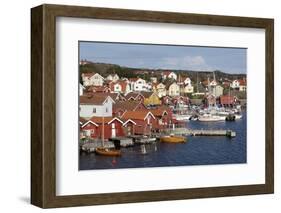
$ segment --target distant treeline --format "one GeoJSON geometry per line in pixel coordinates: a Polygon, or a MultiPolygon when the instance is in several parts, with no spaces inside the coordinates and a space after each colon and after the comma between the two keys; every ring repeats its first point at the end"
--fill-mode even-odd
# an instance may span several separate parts
{"type": "Polygon", "coordinates": [[[237,79],[241,79],[246,77],[246,74],[230,74],[217,70],[213,72],[207,71],[177,70],[152,69],[144,69],[136,68],[122,67],[116,64],[98,63],[89,62],[89,63],[82,65],[80,65],[80,74],[89,72],[93,72],[98,73],[105,77],[110,74],[111,74],[115,73],[119,75],[117,76],[129,78],[140,77],[146,80],[150,80],[148,79],[153,76],[159,78],[161,78],[161,72],[166,71],[172,71],[176,73],[181,75],[181,77],[185,77],[188,76],[193,82],[200,81],[198,82],[203,81],[207,79],[208,77],[213,80],[213,73],[215,73],[216,80],[220,81],[222,79],[227,79],[232,80],[237,79]]]}

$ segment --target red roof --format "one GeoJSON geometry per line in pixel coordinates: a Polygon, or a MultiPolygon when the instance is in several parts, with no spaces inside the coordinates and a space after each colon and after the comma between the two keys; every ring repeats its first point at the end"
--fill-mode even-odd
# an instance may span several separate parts
{"type": "Polygon", "coordinates": [[[132,101],[126,100],[128,101],[123,101],[119,102],[121,101],[116,102],[113,106],[113,111],[115,111],[119,109],[121,109],[129,111],[135,111],[138,107],[140,105],[144,106],[141,108],[145,108],[145,107],[142,102],[138,101],[132,101]]]}
{"type": "Polygon", "coordinates": [[[239,80],[239,85],[242,86],[246,86],[246,80],[244,79],[239,79],[238,82],[239,80]]]}
{"type": "Polygon", "coordinates": [[[129,100],[131,98],[133,98],[135,100],[139,95],[140,97],[140,95],[144,98],[142,94],[138,92],[131,92],[126,95],[126,99],[129,100]]]}
{"type": "Polygon", "coordinates": [[[162,71],[163,75],[167,76],[172,72],[170,71],[163,71],[163,73],[162,71]]]}
{"type": "Polygon", "coordinates": [[[223,95],[225,96],[220,96],[220,103],[223,104],[233,104],[235,101],[235,97],[233,96],[223,95]]]}
{"type": "Polygon", "coordinates": [[[80,101],[80,104],[88,104],[92,105],[90,104],[97,105],[103,105],[103,104],[108,97],[108,95],[97,95],[100,94],[105,94],[103,93],[91,93],[93,94],[84,95],[79,97],[80,101]]]}
{"type": "Polygon", "coordinates": [[[126,119],[139,120],[143,120],[148,116],[146,115],[150,114],[155,118],[152,113],[148,110],[141,110],[139,111],[127,111],[122,115],[122,119],[126,119]]]}
{"type": "Polygon", "coordinates": [[[165,109],[157,108],[155,109],[150,109],[150,110],[155,117],[162,117],[165,113],[168,114],[168,113],[165,109]]]}
{"type": "Polygon", "coordinates": [[[83,73],[81,74],[85,77],[89,77],[88,78],[93,76],[95,73],[96,72],[91,72],[89,73],[83,73]]]}
{"type": "Polygon", "coordinates": [[[110,91],[110,88],[106,86],[91,86],[87,88],[87,91],[96,92],[105,92],[110,91]]]}
{"type": "Polygon", "coordinates": [[[113,121],[113,120],[117,120],[118,122],[122,123],[124,122],[116,117],[93,117],[88,121],[91,121],[97,124],[103,124],[101,123],[107,124],[113,121]]]}

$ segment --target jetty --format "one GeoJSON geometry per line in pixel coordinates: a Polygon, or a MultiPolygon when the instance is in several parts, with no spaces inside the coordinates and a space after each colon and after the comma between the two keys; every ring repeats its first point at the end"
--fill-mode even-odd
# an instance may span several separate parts
{"type": "Polygon", "coordinates": [[[101,141],[90,141],[80,145],[81,152],[82,151],[89,153],[94,152],[95,152],[96,148],[104,147],[105,148],[115,148],[114,143],[110,141],[106,142],[105,143],[103,146],[101,141]]]}
{"type": "Polygon", "coordinates": [[[231,130],[224,130],[219,129],[215,130],[197,129],[177,128],[173,128],[175,129],[171,129],[165,130],[160,133],[155,133],[154,136],[158,138],[166,134],[171,134],[185,136],[224,136],[232,138],[232,137],[236,137],[236,132],[231,130]]]}
{"type": "Polygon", "coordinates": [[[115,147],[116,148],[125,147],[129,147],[134,145],[133,140],[132,138],[126,137],[113,137],[115,138],[110,138],[109,141],[113,142],[113,143],[115,147]]]}

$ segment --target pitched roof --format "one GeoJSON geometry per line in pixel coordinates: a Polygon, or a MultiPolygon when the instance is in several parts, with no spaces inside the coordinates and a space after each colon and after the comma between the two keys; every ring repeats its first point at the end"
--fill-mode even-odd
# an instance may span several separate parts
{"type": "Polygon", "coordinates": [[[99,105],[103,105],[105,101],[108,97],[114,102],[114,100],[111,96],[113,95],[110,95],[115,93],[91,93],[89,94],[78,97],[80,98],[80,104],[88,104],[99,105]]]}
{"type": "Polygon", "coordinates": [[[110,90],[110,88],[106,86],[89,86],[88,88],[87,86],[87,91],[99,92],[103,92],[109,90],[110,90]]]}
{"type": "Polygon", "coordinates": [[[79,117],[79,121],[80,125],[83,125],[86,121],[87,123],[87,120],[81,117],[79,117]]]}
{"type": "Polygon", "coordinates": [[[145,119],[148,115],[148,114],[152,115],[152,118],[153,116],[155,120],[155,118],[153,114],[148,110],[141,110],[139,111],[127,111],[122,115],[122,119],[126,119],[139,120],[145,120],[145,119]]]}
{"type": "Polygon", "coordinates": [[[95,74],[97,73],[94,72],[90,72],[86,73],[82,73],[82,76],[90,78],[91,77],[95,74]]]}
{"type": "Polygon", "coordinates": [[[116,117],[93,117],[88,120],[91,121],[97,124],[102,124],[102,123],[106,124],[110,124],[112,121],[116,120],[123,124],[123,121],[116,117]]]}
{"type": "Polygon", "coordinates": [[[141,93],[143,97],[148,98],[154,93],[152,92],[148,92],[142,91],[141,93]]]}
{"type": "Polygon", "coordinates": [[[114,93],[106,92],[104,93],[94,93],[95,96],[104,97],[108,97],[109,96],[115,103],[115,101],[119,95],[118,93],[114,93]]]}
{"type": "Polygon", "coordinates": [[[150,110],[154,116],[158,117],[162,117],[164,113],[168,113],[167,114],[169,113],[164,109],[158,108],[154,109],[150,109],[150,110]]]}
{"type": "Polygon", "coordinates": [[[133,111],[141,104],[143,103],[139,101],[132,101],[128,100],[126,101],[118,101],[113,105],[113,109],[114,111],[119,109],[123,109],[129,111],[133,111]]]}
{"type": "Polygon", "coordinates": [[[105,97],[93,95],[84,95],[79,97],[80,99],[80,104],[88,104],[99,105],[103,105],[103,104],[107,98],[109,96],[105,97]]]}
{"type": "Polygon", "coordinates": [[[137,92],[130,92],[125,96],[128,101],[131,97],[134,99],[138,97],[139,95],[143,96],[141,93],[137,92]]]}

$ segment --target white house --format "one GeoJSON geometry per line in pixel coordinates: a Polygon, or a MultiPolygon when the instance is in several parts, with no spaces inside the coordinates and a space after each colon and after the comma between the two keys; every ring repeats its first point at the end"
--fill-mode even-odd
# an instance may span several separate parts
{"type": "Polygon", "coordinates": [[[239,89],[240,85],[240,84],[239,80],[236,79],[235,81],[234,79],[230,85],[231,88],[234,89],[239,89]]]}
{"type": "Polygon", "coordinates": [[[148,90],[148,86],[145,80],[141,78],[131,78],[130,80],[131,90],[134,91],[146,91],[148,90]]]}
{"type": "Polygon", "coordinates": [[[168,86],[168,95],[171,96],[176,96],[180,95],[180,86],[175,82],[171,84],[168,86]]]}
{"type": "Polygon", "coordinates": [[[150,77],[150,81],[153,83],[157,83],[157,77],[150,77]]]}
{"type": "Polygon", "coordinates": [[[188,77],[186,77],[183,82],[184,82],[184,85],[189,86],[193,85],[192,84],[191,79],[188,77]]]}
{"type": "Polygon", "coordinates": [[[166,71],[161,73],[162,79],[164,79],[164,80],[168,78],[172,79],[177,80],[177,75],[173,72],[170,71],[166,71]]]}
{"type": "Polygon", "coordinates": [[[113,82],[113,81],[109,83],[110,88],[112,92],[119,93],[127,94],[127,93],[131,92],[131,89],[130,84],[123,80],[118,80],[120,81],[113,82]]]}
{"type": "Polygon", "coordinates": [[[116,74],[110,74],[106,77],[106,81],[107,80],[115,82],[119,80],[119,76],[116,74]]]}
{"type": "Polygon", "coordinates": [[[85,88],[80,82],[79,84],[79,95],[82,96],[84,92],[85,88]]]}
{"type": "Polygon", "coordinates": [[[211,94],[212,94],[217,97],[221,96],[222,95],[223,95],[224,88],[222,86],[218,85],[215,86],[210,88],[211,92],[210,90],[211,94]]]}
{"type": "Polygon", "coordinates": [[[97,73],[82,73],[81,77],[82,75],[83,86],[102,86],[104,82],[105,79],[99,74],[97,73]]]}
{"type": "Polygon", "coordinates": [[[194,87],[190,84],[188,84],[184,86],[183,91],[183,92],[187,94],[195,92],[194,91],[194,87]]]}
{"type": "Polygon", "coordinates": [[[157,84],[155,89],[158,96],[160,98],[167,95],[167,93],[166,86],[162,83],[158,83],[160,84],[157,84]]]}
{"type": "Polygon", "coordinates": [[[80,96],[80,100],[79,109],[80,117],[86,118],[90,118],[94,116],[97,117],[108,117],[112,116],[112,107],[113,103],[115,103],[113,99],[109,96],[103,93],[98,93],[100,94],[95,94],[88,96],[80,96]]]}
{"type": "Polygon", "coordinates": [[[212,80],[210,83],[210,86],[213,87],[217,86],[218,84],[216,80],[212,80]]]}

